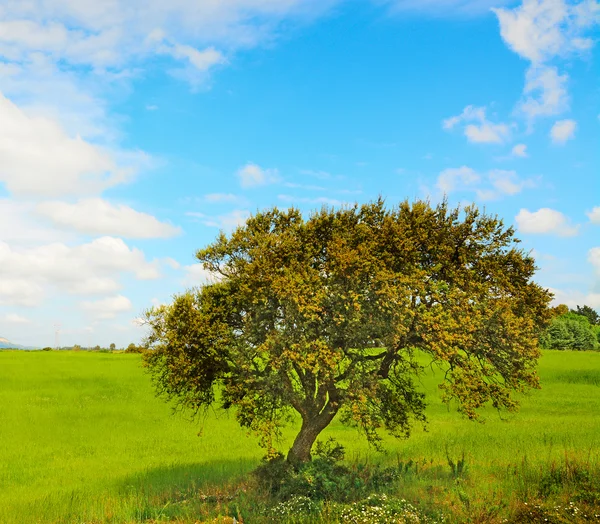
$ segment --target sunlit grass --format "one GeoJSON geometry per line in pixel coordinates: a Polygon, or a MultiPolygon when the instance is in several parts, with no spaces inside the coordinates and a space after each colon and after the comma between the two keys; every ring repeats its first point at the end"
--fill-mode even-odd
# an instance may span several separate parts
{"type": "MultiPolygon", "coordinates": [[[[181,415],[172,415],[170,407],[154,396],[149,378],[141,369],[139,355],[74,352],[0,352],[0,523],[131,522],[200,514],[198,491],[221,489],[246,475],[259,461],[262,453],[255,439],[239,428],[233,415],[211,413],[202,424],[193,423],[181,415]]],[[[450,506],[461,503],[461,497],[469,497],[471,510],[477,504],[485,506],[528,495],[528,483],[543,474],[549,464],[573,460],[600,465],[600,352],[546,352],[538,366],[543,388],[523,397],[520,413],[502,417],[492,410],[485,412],[485,423],[467,421],[439,401],[436,385],[438,379],[431,370],[421,378],[429,399],[429,424],[426,432],[416,428],[409,441],[385,440],[386,455],[373,453],[355,431],[334,422],[323,437],[333,436],[346,446],[348,460],[390,462],[421,460],[423,474],[408,478],[402,488],[407,497],[429,494],[431,501],[450,506]],[[449,482],[448,456],[455,461],[464,454],[468,475],[463,487],[449,482]]],[[[290,427],[280,448],[286,451],[294,430],[290,427]]]]}

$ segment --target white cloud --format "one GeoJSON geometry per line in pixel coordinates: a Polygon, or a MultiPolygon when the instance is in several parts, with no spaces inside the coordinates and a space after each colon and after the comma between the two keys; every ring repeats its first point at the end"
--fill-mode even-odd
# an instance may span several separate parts
{"type": "Polygon", "coordinates": [[[556,67],[530,67],[526,73],[525,86],[523,92],[525,97],[520,103],[518,107],[519,111],[525,115],[528,119],[532,120],[537,117],[544,116],[552,116],[565,112],[569,107],[569,96],[566,86],[568,79],[568,75],[559,75],[556,67]]]}
{"type": "Polygon", "coordinates": [[[132,310],[132,303],[128,298],[122,295],[118,295],[94,301],[81,301],[81,307],[97,319],[108,319],[113,318],[119,314],[132,310]]]}
{"type": "Polygon", "coordinates": [[[159,49],[160,53],[167,54],[179,60],[184,61],[184,66],[180,68],[169,69],[172,76],[179,78],[189,83],[193,90],[197,90],[201,85],[205,83],[209,72],[214,66],[226,63],[227,61],[224,55],[213,47],[207,48],[201,51],[191,46],[178,44],[173,45],[163,44],[159,49]]]}
{"type": "Polygon", "coordinates": [[[124,274],[132,275],[139,280],[157,279],[160,275],[157,262],[147,262],[141,250],[129,248],[121,239],[110,237],[102,237],[88,243],[70,247],[61,243],[54,243],[28,248],[16,249],[4,242],[0,242],[0,302],[11,305],[23,305],[30,306],[39,305],[47,294],[53,289],[61,293],[81,295],[103,295],[114,292],[120,288],[120,277],[124,274]]]}
{"type": "Polygon", "coordinates": [[[81,200],[74,204],[56,201],[39,203],[36,209],[39,214],[48,218],[56,225],[73,229],[86,234],[119,236],[127,238],[167,238],[180,234],[181,230],[169,224],[158,221],[155,217],[148,214],[136,211],[126,205],[113,205],[102,199],[96,198],[81,200]]]}
{"type": "Polygon", "coordinates": [[[481,180],[480,175],[476,173],[473,169],[466,166],[463,166],[459,168],[448,168],[441,172],[438,178],[436,185],[441,192],[448,193],[458,190],[464,189],[477,183],[481,180]]]}
{"type": "Polygon", "coordinates": [[[0,51],[12,61],[23,60],[33,53],[47,54],[67,67],[75,65],[89,66],[94,72],[122,70],[146,57],[166,51],[176,59],[187,62],[197,70],[205,70],[222,61],[222,54],[212,46],[234,49],[251,47],[272,36],[280,22],[317,16],[327,10],[334,0],[319,1],[313,0],[244,0],[192,2],[181,1],[165,2],[161,0],[113,0],[109,2],[97,2],[90,0],[65,0],[50,2],[43,0],[31,0],[27,2],[10,2],[2,6],[3,24],[0,28],[0,51]]]}
{"type": "Polygon", "coordinates": [[[526,209],[521,209],[515,218],[517,224],[520,231],[524,233],[535,234],[553,234],[565,237],[578,235],[579,227],[571,225],[569,220],[561,212],[548,208],[542,208],[537,211],[531,212],[526,209]]]}
{"type": "Polygon", "coordinates": [[[0,304],[15,306],[21,306],[32,307],[38,305],[42,300],[44,296],[44,289],[38,284],[28,279],[22,278],[5,278],[0,273],[0,304]]]}
{"type": "Polygon", "coordinates": [[[544,62],[558,55],[565,56],[571,53],[589,49],[593,43],[591,38],[584,38],[582,32],[597,21],[598,8],[595,0],[585,0],[577,4],[568,3],[563,0],[523,0],[521,5],[513,9],[496,8],[492,9],[498,17],[502,38],[513,51],[533,63],[539,63],[544,62]]]}
{"type": "Polygon", "coordinates": [[[527,151],[527,146],[524,144],[518,144],[513,147],[511,152],[513,156],[524,158],[528,157],[527,151]]]}
{"type": "Polygon", "coordinates": [[[134,169],[119,167],[111,153],[89,143],[78,137],[70,138],[56,122],[43,117],[30,117],[0,93],[0,182],[4,182],[8,190],[15,195],[54,196],[68,194],[84,194],[97,193],[107,188],[126,181],[132,177],[134,169]]]}
{"type": "Polygon", "coordinates": [[[584,293],[580,291],[571,289],[558,289],[550,287],[548,290],[555,295],[552,301],[552,305],[556,306],[560,304],[565,304],[571,308],[575,308],[576,306],[585,304],[595,309],[600,309],[600,293],[584,293]]]}
{"type": "Polygon", "coordinates": [[[221,52],[217,51],[213,46],[200,51],[191,46],[185,45],[177,44],[170,48],[169,49],[169,54],[179,59],[187,59],[192,66],[199,71],[205,72],[215,65],[225,63],[225,58],[221,52]]]}
{"type": "Polygon", "coordinates": [[[31,320],[24,317],[20,315],[13,313],[9,313],[4,316],[2,320],[7,323],[14,324],[26,324],[31,323],[31,320]]]}
{"type": "Polygon", "coordinates": [[[600,21],[600,5],[594,0],[584,0],[576,3],[563,0],[523,0],[522,4],[512,9],[502,8],[492,9],[498,18],[501,36],[509,48],[530,63],[526,76],[523,99],[518,106],[518,110],[531,122],[538,117],[557,115],[567,110],[569,105],[569,99],[566,87],[568,76],[559,74],[557,68],[550,65],[551,61],[558,57],[563,58],[589,50],[593,45],[593,40],[585,36],[586,32],[600,21]]]}
{"type": "Polygon", "coordinates": [[[58,242],[63,242],[65,243],[74,241],[74,235],[70,233],[58,230],[52,227],[44,220],[34,214],[35,203],[15,201],[12,199],[0,199],[0,239],[12,245],[25,246],[33,246],[41,243],[58,242]]]}
{"type": "Polygon", "coordinates": [[[476,193],[478,199],[483,200],[492,200],[500,198],[507,195],[514,195],[527,188],[535,187],[536,183],[533,179],[521,179],[515,171],[494,169],[483,176],[468,166],[463,166],[459,168],[451,168],[443,170],[438,177],[436,185],[441,192],[446,194],[458,191],[472,191],[476,193]]]}
{"type": "Polygon", "coordinates": [[[520,193],[523,189],[535,187],[535,182],[531,179],[526,179],[524,180],[520,179],[515,171],[499,170],[492,170],[489,174],[489,179],[496,193],[495,197],[502,195],[514,195],[520,193]]]}
{"type": "Polygon", "coordinates": [[[591,212],[586,213],[591,223],[600,225],[600,206],[596,207],[594,207],[591,212]]]}
{"type": "Polygon", "coordinates": [[[502,143],[510,139],[510,128],[507,124],[501,123],[496,124],[491,122],[486,119],[486,108],[469,105],[463,111],[460,115],[454,116],[444,120],[442,123],[443,128],[447,130],[453,129],[456,125],[469,122],[478,122],[477,124],[471,123],[464,126],[464,133],[468,140],[474,143],[502,143]]]}
{"type": "Polygon", "coordinates": [[[246,188],[259,186],[277,182],[279,179],[278,171],[275,169],[265,169],[254,163],[248,163],[240,168],[237,173],[242,187],[246,188]]]}
{"type": "Polygon", "coordinates": [[[555,122],[551,129],[550,134],[553,143],[558,144],[565,144],[566,142],[574,137],[577,125],[574,120],[567,119],[555,122]]]}

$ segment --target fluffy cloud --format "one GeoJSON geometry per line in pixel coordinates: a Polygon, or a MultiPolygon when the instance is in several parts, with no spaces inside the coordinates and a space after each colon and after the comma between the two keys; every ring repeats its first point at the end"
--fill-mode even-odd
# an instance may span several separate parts
{"type": "Polygon", "coordinates": [[[551,138],[554,144],[563,144],[574,137],[577,125],[575,121],[567,119],[568,120],[557,121],[552,127],[550,133],[551,138]]]}
{"type": "Polygon", "coordinates": [[[519,111],[523,113],[528,119],[532,120],[537,117],[550,116],[556,115],[565,112],[569,107],[569,97],[566,85],[568,80],[568,75],[559,75],[556,67],[539,66],[541,67],[530,67],[526,74],[525,85],[523,92],[525,96],[518,106],[519,111]]]}
{"type": "Polygon", "coordinates": [[[518,144],[513,147],[511,152],[513,156],[524,158],[528,157],[527,151],[527,146],[524,144],[518,144]]]}
{"type": "Polygon", "coordinates": [[[325,11],[335,1],[297,0],[235,0],[223,2],[166,2],[159,0],[116,0],[108,2],[97,2],[90,0],[63,0],[55,3],[43,0],[33,0],[26,2],[10,2],[2,8],[3,21],[0,27],[0,51],[11,61],[26,61],[30,55],[37,53],[48,55],[68,65],[89,66],[95,71],[121,70],[154,53],[167,53],[177,59],[188,63],[197,70],[205,70],[222,61],[222,53],[214,49],[214,45],[232,49],[253,46],[271,35],[281,20],[316,16],[325,11]]]}
{"type": "Polygon", "coordinates": [[[265,169],[253,163],[248,163],[238,170],[237,175],[240,180],[241,187],[247,188],[264,185],[277,182],[279,178],[278,171],[275,169],[265,169]]]}
{"type": "Polygon", "coordinates": [[[147,262],[141,250],[129,248],[121,239],[110,237],[101,237],[89,243],[71,247],[58,242],[31,248],[14,249],[5,242],[0,242],[0,304],[37,306],[52,287],[63,293],[79,295],[97,294],[104,295],[115,292],[120,286],[119,280],[122,274],[130,274],[140,280],[156,279],[160,276],[156,262],[147,262]]]}
{"type": "Polygon", "coordinates": [[[119,314],[130,311],[132,308],[132,303],[128,298],[122,295],[118,295],[95,301],[81,301],[81,307],[95,318],[100,319],[108,319],[113,318],[119,314]]]}
{"type": "Polygon", "coordinates": [[[467,123],[464,127],[464,134],[470,142],[479,143],[502,143],[506,141],[510,138],[510,128],[507,124],[501,123],[496,124],[491,122],[486,119],[486,108],[469,105],[465,108],[461,114],[444,120],[442,124],[443,128],[447,130],[451,130],[457,125],[463,123],[467,123]],[[469,123],[467,122],[478,122],[476,123],[469,123]]]}
{"type": "Polygon", "coordinates": [[[565,237],[578,235],[579,226],[572,226],[567,218],[561,212],[548,208],[542,208],[537,211],[531,212],[526,209],[521,209],[515,218],[517,224],[520,231],[524,233],[537,234],[552,234],[565,237]]]}
{"type": "Polygon", "coordinates": [[[564,57],[590,49],[594,40],[585,36],[587,31],[600,20],[600,5],[594,0],[586,0],[576,3],[569,3],[564,0],[523,0],[521,5],[512,9],[500,8],[493,9],[499,21],[501,36],[510,49],[531,63],[526,75],[523,99],[517,108],[530,122],[537,117],[557,115],[567,110],[569,102],[566,86],[568,79],[566,74],[560,75],[557,69],[548,63],[557,57],[564,57]]]}
{"type": "Polygon", "coordinates": [[[128,180],[134,173],[133,169],[118,166],[112,154],[106,150],[88,143],[79,137],[70,138],[55,121],[42,117],[29,116],[0,93],[0,182],[4,182],[8,190],[15,195],[55,196],[69,194],[84,194],[97,193],[107,188],[128,180]]]}
{"type": "Polygon", "coordinates": [[[131,238],[166,238],[178,235],[182,230],[169,224],[158,221],[155,217],[135,210],[125,205],[113,205],[102,199],[97,198],[82,200],[74,204],[63,202],[44,202],[38,205],[36,209],[39,214],[48,218],[56,225],[76,230],[83,233],[94,235],[107,235],[131,238]]]}
{"type": "Polygon", "coordinates": [[[38,305],[42,300],[44,296],[44,290],[41,285],[24,278],[6,278],[0,273],[0,304],[15,306],[21,306],[32,307],[38,305]]]}
{"type": "Polygon", "coordinates": [[[492,8],[499,20],[502,38],[514,52],[533,63],[539,63],[544,62],[558,55],[564,56],[571,53],[589,49],[593,43],[592,39],[583,37],[583,31],[593,25],[598,19],[598,6],[595,0],[585,0],[577,4],[571,4],[563,0],[524,0],[521,5],[511,10],[502,8],[492,8]]]}
{"type": "Polygon", "coordinates": [[[591,223],[596,224],[600,224],[600,206],[596,207],[594,207],[591,212],[586,213],[591,223]]]}
{"type": "Polygon", "coordinates": [[[21,202],[6,198],[0,200],[0,239],[14,246],[34,246],[42,243],[61,242],[66,243],[74,240],[74,235],[68,232],[58,230],[50,226],[47,221],[37,216],[34,212],[35,204],[28,202],[21,202]]]}
{"type": "Polygon", "coordinates": [[[459,168],[448,168],[441,172],[438,178],[436,186],[439,190],[445,193],[449,193],[453,191],[460,190],[477,183],[481,180],[480,175],[476,173],[473,169],[466,166],[463,166],[459,168]]]}
{"type": "Polygon", "coordinates": [[[527,188],[535,187],[536,183],[533,179],[521,179],[515,171],[510,170],[491,170],[486,175],[481,175],[471,168],[467,166],[463,166],[459,168],[450,168],[442,171],[438,177],[436,185],[439,190],[445,194],[458,191],[474,191],[479,200],[492,200],[497,199],[503,196],[516,194],[527,188]]]}
{"type": "Polygon", "coordinates": [[[494,189],[489,196],[489,199],[494,199],[504,195],[514,195],[520,193],[523,189],[535,187],[536,184],[534,180],[530,179],[521,180],[515,171],[501,170],[491,170],[488,177],[494,189]]]}

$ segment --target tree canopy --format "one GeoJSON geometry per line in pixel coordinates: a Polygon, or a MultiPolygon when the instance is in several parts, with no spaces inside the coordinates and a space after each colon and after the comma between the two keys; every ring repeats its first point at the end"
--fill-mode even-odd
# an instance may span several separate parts
{"type": "Polygon", "coordinates": [[[378,444],[381,428],[398,437],[408,436],[413,424],[425,422],[425,399],[414,380],[422,368],[417,357],[423,353],[446,368],[441,388],[444,401],[455,400],[460,411],[470,418],[478,418],[477,409],[490,402],[495,408],[512,410],[518,407],[512,393],[539,386],[535,368],[539,353],[537,337],[552,315],[548,306],[552,295],[531,280],[536,269],[533,258],[518,247],[513,228],[471,206],[451,209],[445,201],[435,207],[424,201],[404,202],[390,209],[381,201],[339,209],[324,208],[305,218],[298,209],[274,209],[257,213],[229,235],[221,233],[214,243],[197,252],[197,258],[215,277],[213,282],[175,296],[173,303],[148,310],[146,318],[150,329],[144,359],[159,392],[181,407],[197,411],[217,402],[223,408],[233,408],[241,425],[261,434],[261,444],[270,449],[282,425],[296,412],[302,425],[287,458],[292,463],[307,461],[316,438],[335,416],[361,430],[371,443],[378,444]]]}

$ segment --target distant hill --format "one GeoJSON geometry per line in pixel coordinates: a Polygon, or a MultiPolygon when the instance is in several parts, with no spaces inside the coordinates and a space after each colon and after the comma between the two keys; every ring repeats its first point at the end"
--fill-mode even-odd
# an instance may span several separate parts
{"type": "Polygon", "coordinates": [[[32,349],[31,347],[27,347],[12,343],[8,339],[1,337],[0,338],[0,349],[14,348],[15,349],[32,349]]]}

